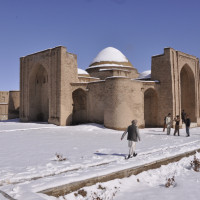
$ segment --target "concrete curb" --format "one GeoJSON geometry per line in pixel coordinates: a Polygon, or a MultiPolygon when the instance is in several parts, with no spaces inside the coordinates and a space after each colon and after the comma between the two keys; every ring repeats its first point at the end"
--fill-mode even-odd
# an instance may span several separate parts
{"type": "Polygon", "coordinates": [[[187,152],[170,157],[159,160],[149,163],[135,167],[130,168],[122,170],[108,174],[83,180],[59,186],[52,188],[47,189],[39,192],[50,196],[54,196],[56,197],[63,196],[69,193],[79,190],[80,188],[93,185],[99,182],[106,182],[111,180],[124,178],[132,175],[136,175],[144,171],[145,171],[158,168],[162,165],[166,165],[170,163],[179,161],[180,160],[185,157],[188,157],[195,154],[196,152],[200,152],[200,148],[192,151],[187,152]]]}

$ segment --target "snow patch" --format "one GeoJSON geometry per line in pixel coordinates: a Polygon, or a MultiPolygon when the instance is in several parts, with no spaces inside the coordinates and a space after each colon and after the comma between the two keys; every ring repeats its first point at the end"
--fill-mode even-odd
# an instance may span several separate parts
{"type": "Polygon", "coordinates": [[[78,68],[78,74],[88,74],[85,70],[78,68]]]}
{"type": "MultiPolygon", "coordinates": [[[[32,123],[25,123],[12,120],[5,122],[0,122],[0,149],[1,155],[0,176],[0,189],[16,199],[21,200],[35,200],[54,199],[59,200],[57,198],[35,193],[41,190],[106,174],[148,163],[185,152],[200,148],[200,128],[191,128],[191,137],[186,137],[185,129],[180,129],[180,136],[167,135],[162,128],[146,128],[140,130],[142,141],[137,143],[136,148],[138,156],[128,160],[123,159],[128,152],[127,140],[120,140],[123,131],[119,131],[108,129],[101,125],[95,124],[86,124],[75,126],[70,126],[60,127],[52,124],[32,123]],[[67,160],[61,161],[57,161],[54,156],[57,151],[67,160]]],[[[122,199],[131,200],[133,196],[137,199],[142,199],[147,195],[149,200],[154,200],[161,199],[164,189],[166,196],[170,195],[170,199],[198,199],[200,194],[199,189],[200,173],[195,172],[190,169],[190,160],[186,164],[186,168],[182,171],[178,169],[185,164],[177,165],[171,165],[171,167],[158,169],[154,171],[141,174],[130,179],[119,180],[122,184],[116,186],[116,182],[110,182],[111,188],[103,182],[100,187],[97,183],[97,190],[91,190],[102,194],[102,200],[107,194],[112,198],[116,188],[120,187],[120,193],[116,192],[116,200],[122,199]],[[174,176],[177,183],[177,187],[166,189],[164,186],[166,178],[174,176]],[[194,198],[175,196],[179,190],[181,195],[181,193],[191,191],[187,194],[197,194],[194,198]],[[191,180],[187,178],[187,172],[194,174],[191,180]],[[158,197],[154,198],[153,194],[157,194],[156,189],[159,193],[158,197]]],[[[73,193],[74,200],[80,197],[76,198],[73,193]]],[[[2,195],[0,195],[0,199],[3,199],[2,195]]]]}
{"type": "Polygon", "coordinates": [[[136,79],[150,79],[151,77],[151,70],[146,70],[148,71],[145,71],[141,73],[140,74],[138,78],[136,79]]]}

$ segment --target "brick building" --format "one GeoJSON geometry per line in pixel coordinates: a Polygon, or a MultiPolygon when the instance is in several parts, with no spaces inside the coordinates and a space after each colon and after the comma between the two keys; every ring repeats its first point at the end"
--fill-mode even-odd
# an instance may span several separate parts
{"type": "Polygon", "coordinates": [[[158,127],[162,126],[164,117],[170,112],[173,118],[177,115],[181,115],[181,110],[184,109],[189,115],[194,126],[200,125],[199,116],[199,105],[200,99],[199,94],[199,59],[191,55],[169,48],[165,48],[163,54],[152,57],[151,71],[148,73],[139,74],[137,70],[121,52],[115,48],[109,47],[101,51],[86,70],[78,70],[77,65],[77,55],[68,53],[65,47],[60,46],[55,48],[42,51],[20,58],[20,117],[21,121],[45,121],[59,125],[67,125],[83,123],[100,123],[105,125],[105,127],[122,130],[126,128],[130,123],[132,119],[137,119],[140,127],[158,127]]]}

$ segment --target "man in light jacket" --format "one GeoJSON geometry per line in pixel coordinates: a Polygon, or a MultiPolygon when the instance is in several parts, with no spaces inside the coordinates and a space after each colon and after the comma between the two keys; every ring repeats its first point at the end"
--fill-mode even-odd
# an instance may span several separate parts
{"type": "Polygon", "coordinates": [[[170,135],[171,128],[172,122],[171,118],[171,114],[170,112],[166,118],[167,134],[168,135],[170,135]]]}
{"type": "Polygon", "coordinates": [[[139,130],[137,126],[137,120],[133,120],[132,123],[123,134],[121,138],[121,140],[124,138],[127,133],[128,133],[127,140],[128,140],[129,154],[127,158],[128,159],[132,157],[134,157],[138,154],[135,153],[136,142],[141,140],[140,137],[139,130]]]}

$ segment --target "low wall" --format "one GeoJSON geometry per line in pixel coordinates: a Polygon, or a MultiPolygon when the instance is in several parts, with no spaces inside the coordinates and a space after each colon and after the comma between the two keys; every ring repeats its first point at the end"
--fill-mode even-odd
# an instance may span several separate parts
{"type": "Polygon", "coordinates": [[[39,192],[50,196],[60,197],[58,196],[63,196],[69,193],[79,190],[79,189],[84,187],[93,185],[99,182],[104,182],[116,179],[119,179],[131,176],[132,175],[136,175],[144,171],[145,171],[158,168],[162,165],[166,165],[170,163],[179,161],[180,160],[185,157],[188,157],[195,154],[196,152],[200,152],[200,148],[192,151],[187,152],[170,157],[166,158],[139,166],[126,169],[115,172],[105,175],[91,178],[63,185],[41,191],[39,192]]]}

